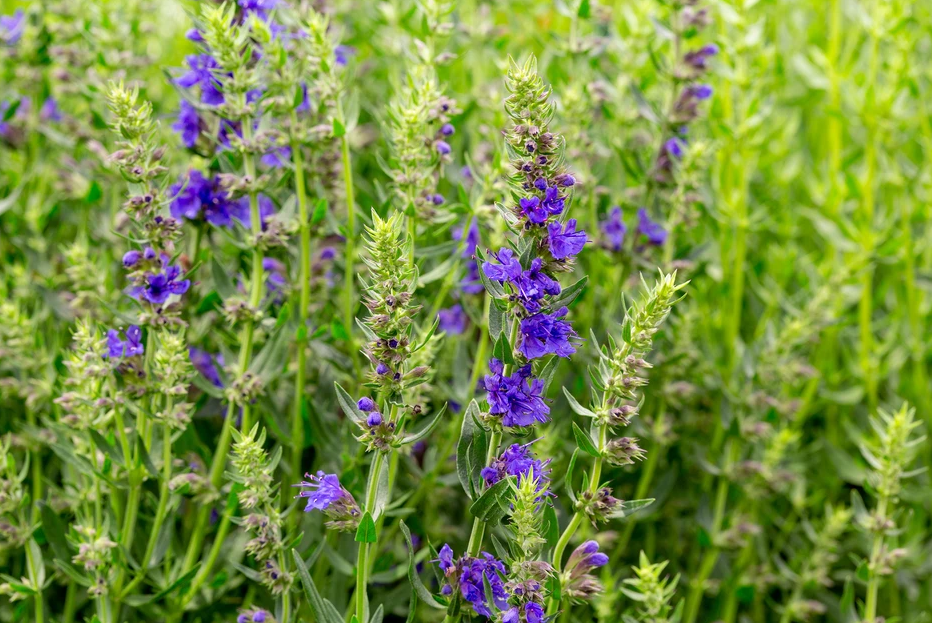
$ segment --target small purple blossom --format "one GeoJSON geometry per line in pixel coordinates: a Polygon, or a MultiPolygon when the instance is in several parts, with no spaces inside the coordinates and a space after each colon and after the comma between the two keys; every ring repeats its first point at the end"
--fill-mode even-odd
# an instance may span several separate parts
{"type": "Polygon", "coordinates": [[[215,356],[204,350],[194,347],[189,347],[189,358],[195,370],[202,375],[216,387],[223,387],[223,382],[220,376],[218,366],[222,367],[223,363],[223,356],[219,354],[215,356]]]}
{"type": "Polygon", "coordinates": [[[519,482],[525,478],[529,477],[536,481],[538,491],[545,488],[549,485],[549,471],[547,467],[549,461],[542,461],[534,457],[530,449],[533,442],[525,444],[512,444],[498,457],[493,459],[492,463],[481,470],[481,476],[489,487],[508,476],[516,476],[519,482]]]}
{"type": "Polygon", "coordinates": [[[525,365],[509,376],[505,376],[503,363],[497,359],[492,359],[489,365],[491,374],[484,377],[483,384],[486,391],[491,415],[502,415],[502,425],[510,427],[526,427],[538,422],[542,423],[548,421],[550,410],[541,395],[544,387],[543,380],[531,378],[531,365],[525,365]]]}
{"type": "Polygon", "coordinates": [[[520,325],[520,331],[522,338],[519,350],[528,359],[534,359],[550,354],[554,354],[561,357],[569,357],[577,351],[572,341],[578,337],[570,324],[562,319],[568,312],[567,307],[562,307],[552,314],[538,313],[521,320],[520,325]]]}
{"type": "Polygon", "coordinates": [[[108,357],[113,358],[133,357],[144,353],[144,346],[141,341],[142,333],[140,327],[133,325],[125,330],[125,340],[121,340],[119,331],[112,329],[108,331],[107,335],[108,357]]]}
{"type": "Polygon", "coordinates": [[[12,46],[19,42],[25,30],[25,15],[22,9],[18,9],[11,15],[0,16],[0,39],[5,45],[12,46]]]}
{"type": "Polygon", "coordinates": [[[464,333],[468,323],[468,318],[461,305],[457,304],[449,308],[445,309],[441,309],[438,313],[440,330],[448,334],[457,335],[464,333]]]}
{"type": "Polygon", "coordinates": [[[349,57],[355,55],[356,51],[353,47],[342,45],[337,45],[334,49],[335,60],[338,65],[344,66],[348,65],[349,57]]]}
{"type": "Polygon", "coordinates": [[[622,249],[627,228],[623,220],[623,216],[622,209],[618,206],[614,206],[610,210],[606,219],[601,222],[601,230],[604,237],[605,245],[611,250],[616,252],[622,249]]]}
{"type": "Polygon", "coordinates": [[[191,88],[198,85],[201,90],[201,101],[205,104],[217,106],[224,102],[224,97],[219,88],[221,84],[216,75],[216,71],[219,67],[217,61],[211,56],[207,54],[189,55],[186,60],[189,70],[175,81],[181,88],[191,88]]]}
{"type": "Polygon", "coordinates": [[[314,510],[324,511],[348,497],[352,498],[351,494],[342,486],[336,474],[328,474],[319,470],[316,475],[306,474],[307,480],[293,486],[304,489],[295,497],[307,498],[307,504],[304,511],[308,512],[314,510]]]}
{"type": "Polygon", "coordinates": [[[241,216],[244,202],[231,200],[227,192],[220,189],[219,178],[207,179],[199,170],[191,170],[187,175],[182,177],[169,188],[169,193],[173,198],[170,204],[170,212],[175,219],[199,220],[203,219],[215,226],[224,227],[232,227],[234,218],[241,216]]]}
{"type": "Polygon", "coordinates": [[[450,145],[446,141],[438,140],[435,144],[435,148],[441,156],[445,156],[451,153],[452,150],[450,145]]]}
{"type": "Polygon", "coordinates": [[[667,238],[667,231],[658,223],[650,219],[647,210],[641,207],[638,211],[638,231],[647,238],[649,243],[656,246],[660,246],[664,244],[667,238]]]}
{"type": "Polygon", "coordinates": [[[204,126],[196,108],[186,100],[182,100],[180,104],[178,114],[175,123],[170,127],[181,136],[182,143],[188,148],[192,148],[195,146],[204,126]]]}
{"type": "Polygon", "coordinates": [[[684,141],[676,136],[667,140],[664,144],[664,149],[669,156],[676,159],[682,158],[685,153],[686,146],[684,141]]]}
{"type": "Polygon", "coordinates": [[[489,279],[501,282],[515,282],[521,277],[522,267],[511,248],[502,248],[497,254],[492,256],[499,263],[494,265],[491,261],[487,261],[482,264],[482,269],[489,279]]]}
{"type": "Polygon", "coordinates": [[[455,129],[453,125],[449,123],[445,123],[440,129],[440,133],[445,136],[450,136],[455,133],[455,129]]]}
{"type": "Polygon", "coordinates": [[[560,222],[554,222],[549,225],[548,232],[548,240],[551,253],[555,259],[565,259],[577,255],[583,248],[587,241],[586,235],[584,231],[576,231],[576,227],[577,223],[576,219],[569,219],[565,225],[565,229],[561,229],[560,222]]]}
{"type": "Polygon", "coordinates": [[[63,116],[56,100],[52,96],[45,99],[40,110],[40,120],[46,122],[52,121],[53,122],[57,122],[62,120],[63,116]]]}
{"type": "Polygon", "coordinates": [[[145,275],[141,284],[130,288],[127,293],[137,299],[143,299],[155,305],[160,305],[166,302],[171,295],[180,295],[186,293],[190,286],[190,280],[180,279],[183,270],[178,266],[169,264],[170,258],[165,254],[161,254],[161,261],[162,271],[145,275]]]}

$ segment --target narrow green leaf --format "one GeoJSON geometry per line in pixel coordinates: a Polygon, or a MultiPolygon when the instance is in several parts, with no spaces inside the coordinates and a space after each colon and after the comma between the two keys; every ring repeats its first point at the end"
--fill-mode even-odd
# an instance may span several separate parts
{"type": "Polygon", "coordinates": [[[370,512],[366,511],[361,520],[355,536],[355,541],[361,543],[373,543],[377,542],[377,536],[375,523],[370,512]]]}

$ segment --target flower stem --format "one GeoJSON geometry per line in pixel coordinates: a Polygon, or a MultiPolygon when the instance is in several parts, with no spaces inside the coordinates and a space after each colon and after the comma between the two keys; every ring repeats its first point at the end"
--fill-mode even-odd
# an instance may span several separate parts
{"type": "MultiPolygon", "coordinates": [[[[368,616],[367,607],[367,589],[369,570],[368,556],[370,543],[360,543],[358,548],[356,574],[355,605],[355,610],[357,617],[360,621],[366,621],[368,616]]],[[[372,514],[375,509],[382,464],[385,456],[383,452],[378,451],[373,459],[368,482],[365,511],[372,514]]]]}
{"type": "MultiPolygon", "coordinates": [[[[303,413],[306,371],[307,326],[310,302],[311,270],[311,240],[303,157],[300,143],[294,138],[291,146],[293,159],[295,182],[295,190],[297,197],[300,238],[300,294],[298,315],[299,325],[296,343],[297,351],[297,369],[295,383],[295,393],[291,426],[292,455],[291,476],[296,478],[301,472],[301,458],[304,447],[304,418],[303,413]]],[[[292,128],[297,126],[297,114],[292,110],[291,117],[292,128]]],[[[293,513],[291,524],[296,523],[299,514],[293,513]]]]}
{"type": "MultiPolygon", "coordinates": [[[[349,337],[350,353],[357,379],[360,375],[358,356],[353,339],[353,326],[355,322],[354,299],[356,224],[355,199],[353,176],[348,137],[345,133],[341,138],[341,153],[347,211],[347,225],[345,251],[344,302],[344,323],[346,332],[349,337]]],[[[340,107],[338,113],[342,121],[342,108],[340,107]]]]}

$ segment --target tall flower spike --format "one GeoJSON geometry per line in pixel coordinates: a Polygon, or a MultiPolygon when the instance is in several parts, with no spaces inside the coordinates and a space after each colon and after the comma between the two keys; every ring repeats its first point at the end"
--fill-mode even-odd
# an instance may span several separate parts
{"type": "Polygon", "coordinates": [[[374,381],[390,392],[400,392],[407,384],[418,381],[426,370],[405,370],[405,364],[411,354],[411,333],[413,318],[421,307],[412,304],[412,298],[416,285],[416,271],[410,262],[409,247],[412,243],[402,231],[402,215],[395,211],[388,219],[383,219],[373,212],[372,219],[373,225],[366,228],[368,256],[365,261],[370,273],[370,280],[366,287],[365,303],[370,312],[364,323],[370,329],[367,353],[374,368],[374,381]]]}

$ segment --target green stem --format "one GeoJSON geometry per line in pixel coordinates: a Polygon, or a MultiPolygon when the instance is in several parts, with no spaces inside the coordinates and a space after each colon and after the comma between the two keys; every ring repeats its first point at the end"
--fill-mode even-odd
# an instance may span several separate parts
{"type": "MultiPolygon", "coordinates": [[[[361,621],[366,621],[368,616],[367,603],[368,605],[367,591],[369,568],[368,556],[370,543],[359,543],[356,571],[355,607],[357,618],[361,621]]],[[[367,490],[365,511],[372,514],[375,509],[381,470],[385,454],[378,450],[373,460],[370,470],[367,490]]]]}
{"type": "MultiPolygon", "coordinates": [[[[357,379],[360,377],[359,359],[356,350],[353,338],[355,318],[354,293],[355,268],[356,260],[355,252],[356,234],[356,227],[355,198],[353,176],[348,137],[345,133],[341,138],[341,152],[347,210],[347,226],[345,250],[344,305],[344,321],[345,329],[349,337],[350,353],[357,379]]],[[[338,110],[339,114],[342,120],[342,111],[338,110]]]]}
{"type": "Polygon", "coordinates": [[[31,582],[37,591],[34,599],[35,607],[35,619],[36,623],[44,623],[44,608],[42,588],[39,582],[39,569],[38,565],[42,564],[34,558],[31,545],[35,541],[30,538],[30,543],[27,543],[25,549],[31,582]]]}
{"type": "MultiPolygon", "coordinates": [[[[292,451],[291,476],[296,479],[301,472],[301,460],[304,447],[304,419],[303,412],[306,375],[306,353],[311,281],[311,243],[310,228],[305,181],[303,155],[300,143],[294,138],[292,144],[295,184],[299,215],[300,239],[300,275],[301,285],[299,307],[299,323],[297,345],[297,370],[295,382],[295,393],[292,416],[291,431],[292,451]]],[[[293,127],[297,126],[297,114],[292,110],[291,121],[293,127]]],[[[292,513],[292,525],[297,521],[298,513],[292,513]]]]}
{"type": "MultiPolygon", "coordinates": [[[[232,399],[229,403],[220,438],[213,454],[210,475],[211,485],[215,488],[220,488],[232,437],[236,404],[232,399]]],[[[199,554],[208,525],[211,509],[209,505],[203,505],[199,509],[194,528],[186,553],[181,572],[181,576],[191,570],[199,554]]],[[[256,243],[252,257],[249,307],[257,311],[261,302],[264,282],[263,259],[263,249],[256,243]]],[[[252,353],[255,328],[255,321],[250,317],[244,321],[239,343],[240,347],[237,372],[240,378],[247,372],[252,353]]],[[[243,131],[243,141],[247,148],[243,155],[243,160],[246,176],[252,180],[256,180],[255,156],[250,152],[252,139],[252,120],[246,119],[242,125],[243,131]]],[[[256,236],[263,231],[256,190],[250,190],[249,194],[251,233],[256,236]]],[[[242,430],[249,431],[250,425],[251,406],[248,402],[242,405],[242,430]]],[[[202,568],[202,572],[206,573],[211,570],[202,568]]]]}
{"type": "MultiPolygon", "coordinates": [[[[883,550],[884,536],[883,532],[878,530],[874,535],[869,566],[869,577],[864,609],[864,617],[865,623],[873,623],[877,618],[877,608],[878,594],[880,583],[880,575],[878,572],[878,568],[883,550]]],[[[876,517],[881,520],[886,520],[887,498],[884,496],[879,499],[876,517]]]]}

